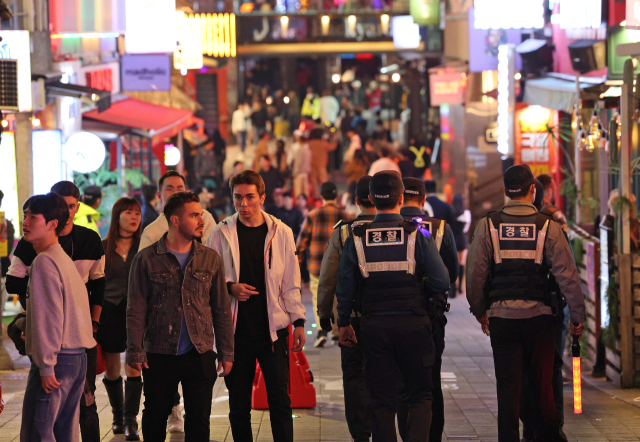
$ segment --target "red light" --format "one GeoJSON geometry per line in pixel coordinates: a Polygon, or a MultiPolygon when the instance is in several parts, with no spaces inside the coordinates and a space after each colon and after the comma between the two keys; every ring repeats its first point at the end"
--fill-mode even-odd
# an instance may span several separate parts
{"type": "Polygon", "coordinates": [[[373,59],[373,54],[369,53],[356,53],[355,55],[355,59],[373,59]]]}

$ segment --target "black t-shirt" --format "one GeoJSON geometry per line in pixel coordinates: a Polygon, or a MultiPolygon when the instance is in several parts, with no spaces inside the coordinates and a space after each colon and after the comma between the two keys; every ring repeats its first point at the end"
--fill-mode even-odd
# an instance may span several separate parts
{"type": "Polygon", "coordinates": [[[246,301],[238,302],[238,312],[236,328],[236,334],[255,337],[269,335],[269,327],[266,292],[264,247],[268,231],[266,222],[257,227],[248,227],[238,220],[237,224],[240,258],[240,267],[239,282],[253,286],[259,294],[253,295],[246,301]]]}

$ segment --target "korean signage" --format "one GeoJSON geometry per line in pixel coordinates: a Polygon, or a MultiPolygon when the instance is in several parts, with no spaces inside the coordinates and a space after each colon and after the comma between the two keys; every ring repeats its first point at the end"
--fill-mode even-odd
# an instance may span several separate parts
{"type": "Polygon", "coordinates": [[[550,109],[518,103],[516,107],[515,120],[515,164],[526,164],[530,166],[534,176],[545,174],[552,175],[556,173],[558,166],[556,147],[553,143],[553,138],[547,133],[547,127],[557,127],[558,121],[558,111],[550,109]]]}
{"type": "Polygon", "coordinates": [[[431,106],[439,106],[443,104],[458,105],[464,103],[464,93],[467,81],[465,72],[449,72],[443,71],[441,72],[430,73],[430,90],[431,106]]]}
{"type": "MultiPolygon", "coordinates": [[[[511,43],[516,45],[522,42],[521,29],[475,29],[473,20],[474,8],[469,8],[468,15],[469,51],[469,71],[476,73],[488,70],[498,70],[498,47],[503,44],[511,43]]],[[[522,61],[520,55],[516,53],[516,62],[515,66],[516,70],[521,70],[522,61]]]]}
{"type": "Polygon", "coordinates": [[[78,81],[79,85],[112,92],[113,93],[118,93],[121,91],[120,82],[120,64],[116,62],[97,65],[89,65],[81,68],[78,77],[78,81]]]}
{"type": "Polygon", "coordinates": [[[123,55],[121,59],[121,79],[123,91],[170,91],[171,83],[170,55],[123,55]]]}
{"type": "Polygon", "coordinates": [[[18,108],[12,110],[18,110],[23,112],[32,110],[31,64],[30,40],[28,31],[0,31],[0,59],[6,59],[17,60],[17,80],[18,108]]]}
{"type": "Polygon", "coordinates": [[[127,53],[131,54],[172,53],[176,50],[176,23],[175,18],[176,0],[126,0],[125,8],[126,16],[125,48],[127,53]]]}
{"type": "Polygon", "coordinates": [[[440,22],[440,0],[410,0],[410,13],[413,18],[415,23],[422,26],[437,26],[440,22]]]}
{"type": "Polygon", "coordinates": [[[199,69],[203,67],[203,53],[202,46],[203,40],[200,26],[201,22],[199,19],[193,16],[187,16],[183,13],[177,12],[177,47],[174,56],[174,67],[177,69],[199,69]]]}
{"type": "Polygon", "coordinates": [[[544,0],[475,0],[474,4],[475,8],[474,13],[474,27],[477,29],[523,29],[542,28],[544,25],[544,0]]]}

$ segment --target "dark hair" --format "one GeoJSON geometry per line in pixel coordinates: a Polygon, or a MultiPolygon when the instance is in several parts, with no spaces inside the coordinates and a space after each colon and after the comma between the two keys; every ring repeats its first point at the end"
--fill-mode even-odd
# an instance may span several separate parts
{"type": "Polygon", "coordinates": [[[411,203],[421,203],[424,197],[424,195],[419,195],[407,193],[405,193],[404,196],[404,204],[411,203]]]}
{"type": "Polygon", "coordinates": [[[544,189],[546,189],[551,186],[553,181],[551,176],[547,174],[541,174],[536,177],[536,178],[542,185],[544,189]]]}
{"type": "MultiPolygon", "coordinates": [[[[122,212],[133,209],[141,212],[141,207],[139,202],[133,198],[123,197],[116,201],[112,208],[111,217],[111,221],[107,235],[103,241],[105,254],[105,265],[109,267],[115,255],[117,242],[121,237],[120,232],[119,219],[122,212]]],[[[134,231],[133,240],[133,244],[139,242],[142,231],[142,219],[135,233],[134,231]]]]}
{"type": "Polygon", "coordinates": [[[200,202],[198,195],[190,191],[184,191],[175,193],[168,198],[164,208],[163,212],[170,226],[171,224],[170,219],[173,215],[182,210],[185,204],[193,202],[200,202]]]}
{"type": "Polygon", "coordinates": [[[431,180],[426,180],[425,183],[425,190],[427,194],[435,193],[437,190],[437,186],[435,181],[431,180]]]}
{"type": "Polygon", "coordinates": [[[533,204],[539,212],[541,211],[543,206],[544,200],[544,187],[540,180],[536,179],[535,178],[536,192],[535,198],[533,204]]]}
{"type": "Polygon", "coordinates": [[[247,185],[255,185],[257,189],[258,193],[260,197],[265,194],[265,184],[262,178],[259,174],[252,170],[245,170],[231,177],[229,184],[232,194],[236,185],[246,184],[247,185]]]}
{"type": "Polygon", "coordinates": [[[2,190],[0,190],[0,205],[4,197],[4,192],[3,194],[2,190]]]}
{"type": "Polygon", "coordinates": [[[453,199],[452,202],[452,206],[454,213],[454,215],[456,218],[463,214],[465,210],[464,201],[464,197],[460,194],[456,194],[453,199]]]}
{"type": "Polygon", "coordinates": [[[57,220],[58,222],[55,232],[56,236],[59,236],[69,219],[70,214],[68,205],[64,199],[60,194],[53,192],[42,195],[35,195],[30,197],[23,205],[23,212],[25,213],[29,211],[34,214],[41,214],[47,223],[53,220],[57,220]]]}
{"type": "Polygon", "coordinates": [[[259,156],[259,159],[266,159],[270,164],[271,162],[271,161],[268,155],[264,154],[259,156]]]}
{"type": "Polygon", "coordinates": [[[302,193],[301,193],[297,195],[296,199],[298,199],[302,197],[306,202],[308,202],[308,198],[306,194],[302,193]]]}
{"type": "Polygon", "coordinates": [[[89,205],[87,206],[92,206],[95,204],[97,200],[101,199],[101,195],[100,197],[94,195],[84,194],[82,198],[84,204],[89,205]]]}
{"type": "MultiPolygon", "coordinates": [[[[364,199],[362,199],[358,198],[359,202],[360,200],[360,204],[363,208],[370,209],[375,208],[375,206],[368,198],[364,199]]],[[[357,196],[355,197],[357,198],[357,196]]]]}
{"type": "Polygon", "coordinates": [[[291,192],[289,191],[287,191],[282,193],[283,198],[286,197],[293,198],[293,196],[291,192]]]}
{"type": "Polygon", "coordinates": [[[174,170],[170,170],[166,172],[159,178],[158,184],[158,188],[161,192],[162,191],[164,180],[170,177],[180,177],[183,181],[183,183],[186,187],[186,182],[184,177],[181,174],[174,170]]]}
{"type": "Polygon", "coordinates": [[[204,191],[208,190],[203,186],[197,186],[191,189],[192,190],[190,191],[198,195],[204,191]]]}
{"type": "Polygon", "coordinates": [[[322,139],[323,131],[323,129],[319,128],[313,128],[310,132],[309,136],[309,140],[320,139],[322,139]]]}
{"type": "Polygon", "coordinates": [[[390,148],[386,146],[382,146],[379,151],[381,157],[386,158],[388,158],[391,154],[392,153],[390,148]]]}
{"type": "Polygon", "coordinates": [[[285,146],[285,142],[282,140],[277,140],[276,145],[279,152],[280,150],[284,151],[285,146]]]}
{"type": "Polygon", "coordinates": [[[73,182],[69,181],[60,181],[53,185],[50,191],[59,195],[63,197],[72,197],[80,201],[80,193],[79,189],[73,182]]]}
{"type": "Polygon", "coordinates": [[[261,129],[258,134],[260,140],[266,136],[269,135],[268,131],[261,129]]]}
{"type": "Polygon", "coordinates": [[[157,190],[156,186],[152,185],[144,185],[141,192],[142,194],[143,200],[148,203],[152,201],[156,196],[157,190]]]}
{"type": "Polygon", "coordinates": [[[245,164],[241,161],[235,161],[233,165],[234,169],[238,164],[245,164]]]}
{"type": "Polygon", "coordinates": [[[392,195],[388,198],[374,198],[374,205],[376,209],[381,210],[390,210],[395,208],[398,204],[399,199],[400,195],[396,196],[392,195]]]}

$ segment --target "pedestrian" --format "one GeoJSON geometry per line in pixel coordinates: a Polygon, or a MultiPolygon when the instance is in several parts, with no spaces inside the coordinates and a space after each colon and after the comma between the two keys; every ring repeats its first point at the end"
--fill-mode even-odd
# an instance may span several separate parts
{"type": "Polygon", "coordinates": [[[546,174],[541,174],[536,177],[537,179],[542,185],[544,189],[544,195],[543,206],[540,212],[550,215],[558,222],[559,222],[565,232],[568,232],[568,226],[566,218],[564,214],[556,205],[556,200],[557,186],[552,177],[546,174]]]}
{"type": "Polygon", "coordinates": [[[353,228],[353,235],[346,239],[340,262],[336,292],[338,303],[338,324],[340,328],[340,344],[349,347],[364,345],[365,375],[371,399],[372,416],[371,421],[373,442],[385,442],[396,440],[395,420],[397,391],[396,377],[399,370],[408,391],[409,414],[407,427],[408,441],[429,441],[431,415],[432,368],[435,358],[435,349],[427,307],[428,296],[446,291],[449,286],[449,276],[433,240],[419,233],[415,224],[405,222],[400,214],[403,203],[403,185],[399,174],[383,172],[371,177],[369,198],[377,208],[373,222],[353,228]],[[361,322],[362,341],[358,341],[351,323],[351,313],[354,309],[362,315],[361,322]]]}
{"type": "MultiPolygon", "coordinates": [[[[92,321],[93,333],[97,333],[104,298],[105,282],[104,270],[105,258],[101,238],[95,231],[73,223],[74,217],[78,210],[80,195],[78,187],[70,181],[60,181],[52,186],[51,192],[60,195],[67,203],[69,215],[63,228],[57,237],[60,246],[72,260],[86,287],[84,294],[88,296],[89,313],[92,321]]],[[[97,345],[86,349],[86,376],[84,390],[80,400],[80,429],[83,441],[98,442],[101,438],[97,408],[95,400],[97,357],[97,345]]],[[[9,294],[17,294],[23,308],[28,309],[27,296],[30,269],[37,255],[37,251],[27,238],[23,237],[16,247],[10,267],[7,274],[6,287],[9,294]]]]}
{"type": "MultiPolygon", "coordinates": [[[[6,214],[0,210],[0,314],[1,316],[8,295],[5,286],[5,278],[11,262],[9,256],[13,253],[15,230],[12,222],[6,218],[6,214]]],[[[5,194],[0,189],[0,209],[2,208],[2,202],[5,194]]]]}
{"type": "Polygon", "coordinates": [[[244,152],[246,146],[247,136],[247,119],[245,113],[245,107],[244,103],[240,102],[237,109],[233,112],[232,117],[232,132],[236,137],[239,147],[240,145],[241,152],[244,152]]]}
{"type": "Polygon", "coordinates": [[[254,151],[253,168],[257,173],[260,169],[260,165],[259,161],[260,157],[266,155],[270,162],[272,158],[269,152],[269,148],[268,143],[270,139],[269,133],[265,130],[261,130],[259,133],[259,141],[254,151]]]}
{"type": "Polygon", "coordinates": [[[454,298],[456,293],[461,294],[463,290],[463,285],[462,285],[468,250],[468,232],[470,228],[472,219],[471,216],[471,212],[467,209],[465,209],[464,198],[462,194],[456,194],[453,199],[452,204],[455,220],[451,227],[452,228],[458,255],[458,261],[460,265],[460,271],[457,283],[457,288],[454,292],[454,298]]]}
{"type": "Polygon", "coordinates": [[[466,284],[467,298],[472,312],[483,328],[488,327],[494,359],[498,405],[498,437],[500,442],[519,442],[519,418],[522,375],[535,382],[530,391],[535,403],[535,430],[537,439],[551,442],[560,440],[558,415],[552,387],[554,364],[554,346],[557,330],[557,322],[553,315],[556,303],[550,289],[549,273],[554,276],[568,304],[571,317],[571,334],[580,338],[582,334],[585,310],[584,297],[569,245],[559,224],[547,215],[540,214],[531,203],[535,198],[535,186],[533,174],[527,164],[509,167],[504,174],[505,195],[510,199],[501,211],[491,213],[478,222],[469,251],[466,284]]]}
{"type": "MultiPolygon", "coordinates": [[[[338,194],[336,185],[331,182],[324,182],[320,189],[320,195],[322,199],[322,206],[309,212],[304,222],[296,244],[299,263],[306,256],[310,279],[310,289],[312,293],[312,305],[317,305],[318,288],[321,265],[324,253],[333,231],[333,227],[344,217],[344,213],[337,203],[338,194]]],[[[314,347],[323,347],[327,342],[328,333],[321,329],[318,332],[314,347]]],[[[340,334],[335,324],[332,331],[332,343],[337,343],[340,334]]],[[[313,311],[318,325],[320,321],[317,311],[313,311]]]]}
{"type": "Polygon", "coordinates": [[[392,158],[392,154],[391,150],[388,146],[384,145],[379,149],[378,154],[379,158],[372,163],[369,170],[368,175],[372,176],[379,172],[391,170],[396,172],[401,173],[400,167],[398,165],[392,158]]]}
{"type": "Polygon", "coordinates": [[[288,392],[289,382],[289,367],[288,326],[293,323],[293,352],[301,351],[305,343],[304,326],[306,310],[301,301],[299,268],[297,264],[295,243],[291,229],[277,219],[260,210],[265,198],[265,185],[260,176],[252,171],[245,171],[230,180],[236,212],[215,227],[205,243],[222,256],[230,296],[231,309],[235,322],[235,359],[233,371],[225,380],[229,395],[229,416],[233,439],[237,442],[249,442],[253,440],[251,421],[251,400],[257,360],[261,369],[267,393],[273,440],[280,442],[290,442],[294,441],[291,402],[288,392]]]}
{"type": "Polygon", "coordinates": [[[134,198],[123,197],[116,201],[112,209],[111,220],[108,235],[103,241],[105,253],[105,275],[106,283],[103,307],[100,318],[100,327],[97,334],[97,340],[101,347],[105,363],[105,373],[103,383],[107,392],[113,415],[112,430],[113,434],[124,434],[127,441],[139,441],[137,418],[139,412],[142,389],[141,372],[125,364],[125,372],[127,379],[124,383],[124,395],[121,373],[121,355],[127,348],[126,312],[127,308],[129,276],[133,260],[138,250],[142,230],[141,225],[141,206],[134,198]]]}
{"type": "Polygon", "coordinates": [[[331,94],[329,90],[323,90],[321,99],[319,97],[320,117],[321,123],[325,125],[334,125],[338,116],[340,109],[340,104],[338,100],[331,94]]]}
{"type": "Polygon", "coordinates": [[[349,141],[349,144],[347,148],[343,157],[343,163],[349,163],[353,159],[356,150],[360,150],[362,147],[362,142],[360,136],[354,128],[350,127],[346,132],[347,137],[349,141]]]}
{"type": "Polygon", "coordinates": [[[289,101],[287,105],[287,117],[291,127],[294,131],[299,129],[300,124],[300,120],[301,106],[299,98],[294,90],[289,90],[288,95],[289,101]]]}
{"type": "Polygon", "coordinates": [[[253,126],[254,136],[257,136],[254,140],[254,144],[257,144],[259,140],[257,137],[262,138],[261,132],[264,131],[266,132],[267,126],[268,115],[262,101],[253,101],[253,111],[250,116],[251,124],[253,126]]]}
{"type": "Polygon", "coordinates": [[[273,195],[275,190],[284,186],[284,180],[280,173],[276,168],[272,167],[271,161],[267,155],[261,155],[259,158],[259,163],[260,168],[259,173],[265,184],[266,197],[264,203],[266,208],[270,210],[274,209],[274,200],[273,195]]]}
{"type": "Polygon", "coordinates": [[[74,217],[74,224],[88,228],[100,234],[99,228],[100,214],[97,210],[101,204],[102,194],[101,188],[98,186],[87,186],[83,191],[82,199],[79,203],[78,211],[74,217]]]}
{"type": "Polygon", "coordinates": [[[302,131],[297,130],[294,134],[296,141],[299,145],[295,153],[293,160],[292,172],[293,178],[293,187],[295,195],[310,195],[309,182],[310,182],[312,155],[308,143],[302,138],[302,131]]]}
{"type": "Polygon", "coordinates": [[[157,219],[159,215],[156,209],[160,201],[157,195],[158,188],[154,185],[143,185],[142,190],[142,198],[143,202],[142,211],[142,229],[144,230],[146,227],[157,219]]]}
{"type": "Polygon", "coordinates": [[[137,254],[131,266],[127,312],[127,345],[126,362],[132,369],[143,372],[145,402],[142,418],[142,429],[144,440],[150,442],[162,442],[166,439],[167,418],[171,414],[178,383],[182,384],[185,406],[185,439],[193,441],[209,441],[213,386],[218,376],[226,377],[232,369],[234,357],[233,334],[233,320],[229,306],[223,264],[219,254],[197,241],[202,238],[205,223],[197,195],[191,192],[178,192],[167,199],[163,212],[165,219],[169,220],[169,229],[158,241],[137,254]],[[218,353],[214,352],[214,338],[218,353]]]}
{"type": "Polygon", "coordinates": [[[411,162],[412,160],[415,170],[414,175],[411,175],[417,178],[423,178],[428,172],[430,168],[430,159],[431,151],[428,147],[423,144],[417,143],[415,139],[411,139],[409,145],[409,153],[408,157],[411,162]]]}
{"type": "Polygon", "coordinates": [[[282,207],[278,208],[275,213],[275,217],[279,219],[292,230],[295,240],[299,235],[304,218],[301,211],[296,207],[294,205],[293,195],[288,191],[281,194],[283,201],[282,207]]]}
{"type": "Polygon", "coordinates": [[[337,147],[337,142],[334,136],[330,137],[324,134],[322,128],[313,128],[310,134],[308,143],[311,154],[311,170],[310,181],[311,191],[315,193],[320,185],[328,180],[328,175],[327,168],[329,156],[329,152],[334,151],[337,147]]]}
{"type": "Polygon", "coordinates": [[[403,178],[408,177],[413,177],[418,178],[414,164],[409,158],[410,152],[408,148],[402,148],[398,150],[398,159],[399,157],[398,165],[399,169],[400,167],[401,174],[403,178]]]}
{"type": "Polygon", "coordinates": [[[320,101],[317,95],[310,85],[307,89],[307,93],[303,102],[301,110],[301,117],[314,121],[320,118],[320,101]]]}
{"type": "MultiPolygon", "coordinates": [[[[321,329],[327,334],[331,332],[336,319],[334,314],[337,301],[335,296],[340,259],[346,239],[352,234],[352,225],[362,225],[372,221],[375,216],[375,209],[369,198],[369,188],[370,176],[364,176],[357,181],[355,202],[361,211],[357,218],[349,222],[342,221],[335,226],[322,260],[318,286],[317,309],[321,329]]],[[[363,350],[361,344],[353,347],[341,346],[341,365],[343,376],[343,383],[345,407],[345,415],[351,436],[355,442],[369,441],[371,434],[371,419],[370,398],[365,382],[363,367],[363,350]]],[[[357,339],[361,343],[360,322],[360,316],[352,311],[351,320],[357,339]]]]}
{"type": "MultiPolygon", "coordinates": [[[[449,281],[454,284],[459,273],[458,259],[454,234],[451,227],[443,220],[426,216],[422,210],[426,197],[424,182],[418,178],[407,177],[403,179],[404,190],[404,202],[400,213],[406,221],[415,223],[423,234],[427,232],[435,242],[436,246],[449,274],[449,281]]],[[[433,395],[432,412],[432,418],[429,441],[441,442],[444,428],[444,400],[441,385],[441,376],[442,356],[445,346],[445,328],[447,321],[445,314],[449,309],[446,292],[436,293],[430,302],[429,314],[432,326],[432,334],[436,351],[435,360],[432,370],[433,395]]],[[[398,422],[399,432],[403,441],[408,442],[407,427],[409,410],[407,392],[404,384],[400,382],[398,413],[398,422]]]]}
{"type": "MultiPolygon", "coordinates": [[[[184,192],[186,189],[186,183],[184,177],[176,171],[170,170],[161,176],[158,182],[158,189],[157,196],[160,200],[163,209],[170,196],[178,192],[184,192]]],[[[159,241],[169,228],[169,224],[164,213],[161,213],[156,220],[143,230],[138,251],[140,251],[159,241]]],[[[180,410],[180,396],[177,387],[174,393],[174,405],[168,421],[168,429],[170,433],[179,433],[183,431],[183,425],[182,416],[180,410]]],[[[216,223],[212,216],[208,211],[204,211],[202,215],[205,221],[204,234],[209,234],[216,223]]]]}
{"type": "Polygon", "coordinates": [[[349,185],[357,183],[362,177],[366,176],[369,168],[369,163],[367,157],[362,149],[357,149],[354,153],[353,157],[346,165],[344,169],[344,174],[347,179],[347,183],[349,187],[349,185]]]}
{"type": "Polygon", "coordinates": [[[427,180],[425,183],[425,187],[427,194],[426,203],[425,205],[427,213],[436,218],[443,219],[451,226],[454,223],[455,219],[452,207],[447,203],[438,198],[436,182],[432,180],[427,180]]]}
{"type": "Polygon", "coordinates": [[[53,193],[32,196],[24,204],[23,240],[28,241],[37,255],[31,263],[27,292],[26,330],[26,352],[31,362],[23,403],[20,442],[43,441],[79,441],[79,407],[84,388],[87,369],[87,350],[96,346],[85,285],[73,262],[58,242],[58,237],[65,228],[70,215],[68,205],[63,196],[53,193]]]}

